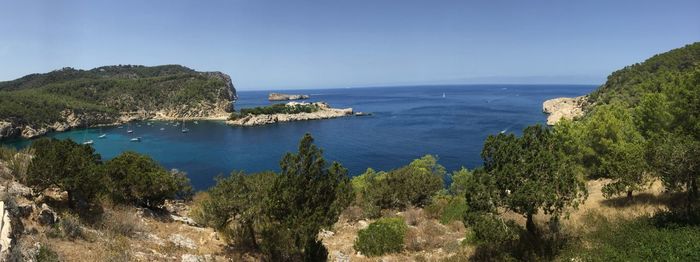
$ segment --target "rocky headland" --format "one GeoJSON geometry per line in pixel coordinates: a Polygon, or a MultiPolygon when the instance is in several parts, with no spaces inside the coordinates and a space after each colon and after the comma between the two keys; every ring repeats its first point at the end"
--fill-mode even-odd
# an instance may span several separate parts
{"type": "Polygon", "coordinates": [[[294,102],[290,102],[286,104],[286,106],[307,105],[314,105],[319,109],[314,112],[306,112],[291,114],[282,113],[276,114],[258,114],[256,115],[250,114],[234,120],[230,120],[225,123],[235,126],[257,126],[285,122],[310,120],[325,119],[341,117],[353,115],[353,109],[351,108],[340,109],[336,108],[332,108],[325,102],[304,103],[294,102]]]}
{"type": "Polygon", "coordinates": [[[568,98],[564,97],[547,100],[543,103],[543,112],[548,114],[547,121],[547,125],[554,125],[562,119],[573,119],[577,117],[583,116],[584,113],[583,108],[587,105],[588,101],[587,96],[578,96],[580,97],[568,98]]]}
{"type": "Polygon", "coordinates": [[[309,99],[310,97],[309,95],[295,94],[288,94],[274,93],[270,93],[268,97],[269,102],[270,101],[281,101],[296,100],[300,100],[309,99]]]}
{"type": "Polygon", "coordinates": [[[182,66],[169,65],[155,67],[133,66],[110,66],[87,70],[63,69],[44,74],[34,74],[12,81],[0,82],[0,122],[0,140],[14,137],[35,138],[50,132],[61,132],[76,128],[118,125],[131,121],[154,120],[226,120],[233,110],[233,102],[237,99],[236,90],[232,83],[230,76],[220,72],[198,72],[182,66]],[[65,93],[64,86],[90,93],[99,88],[104,89],[103,93],[95,94],[92,99],[65,93]],[[43,108],[26,109],[24,100],[39,100],[46,97],[53,99],[39,102],[50,105],[43,108]],[[77,101],[83,105],[77,107],[65,101],[77,101]],[[84,85],[85,81],[93,85],[84,85]]]}

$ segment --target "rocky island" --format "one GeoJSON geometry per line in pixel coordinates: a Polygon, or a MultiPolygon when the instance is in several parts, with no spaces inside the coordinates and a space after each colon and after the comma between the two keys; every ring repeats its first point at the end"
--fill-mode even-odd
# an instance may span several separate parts
{"type": "Polygon", "coordinates": [[[240,113],[234,113],[226,123],[235,126],[257,126],[282,122],[300,121],[309,120],[326,119],[353,115],[353,108],[347,108],[343,109],[331,108],[327,103],[321,102],[308,103],[292,102],[284,104],[277,104],[272,106],[249,109],[242,109],[240,113]]]}
{"type": "Polygon", "coordinates": [[[150,67],[135,65],[102,66],[89,70],[66,68],[42,74],[32,74],[12,81],[0,82],[0,139],[16,137],[32,138],[54,131],[63,131],[78,127],[88,127],[114,125],[136,120],[149,120],[200,119],[225,120],[233,110],[233,103],[237,98],[235,89],[229,76],[220,72],[201,72],[179,65],[167,65],[150,67]]]}
{"type": "Polygon", "coordinates": [[[268,97],[269,102],[270,101],[278,101],[297,100],[301,100],[308,99],[311,97],[308,95],[304,95],[298,94],[294,95],[288,94],[274,93],[270,93],[268,97]]]}
{"type": "Polygon", "coordinates": [[[564,119],[571,119],[582,116],[584,113],[583,108],[587,105],[588,101],[587,96],[578,96],[580,97],[568,98],[564,97],[547,100],[543,103],[543,112],[549,115],[547,118],[547,125],[555,125],[559,120],[564,119]]]}

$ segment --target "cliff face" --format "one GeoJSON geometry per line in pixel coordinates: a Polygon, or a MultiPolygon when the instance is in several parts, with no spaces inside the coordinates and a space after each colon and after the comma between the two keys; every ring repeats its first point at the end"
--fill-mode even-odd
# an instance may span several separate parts
{"type": "Polygon", "coordinates": [[[552,99],[548,100],[543,103],[543,112],[549,114],[547,118],[547,125],[554,125],[562,119],[571,119],[582,116],[584,113],[583,109],[587,103],[587,96],[580,96],[573,98],[564,98],[566,97],[552,99]]]}
{"type": "Polygon", "coordinates": [[[197,72],[186,67],[174,66],[145,67],[141,66],[112,66],[98,68],[86,71],[70,69],[64,69],[45,74],[34,74],[12,81],[0,82],[0,139],[15,137],[32,138],[54,131],[64,131],[77,127],[113,125],[135,120],[208,119],[225,120],[233,110],[233,102],[238,98],[230,76],[220,72],[197,72]]]}

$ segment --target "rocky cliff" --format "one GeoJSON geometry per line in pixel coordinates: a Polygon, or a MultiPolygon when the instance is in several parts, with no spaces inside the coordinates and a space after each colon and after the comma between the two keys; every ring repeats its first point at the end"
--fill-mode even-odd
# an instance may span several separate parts
{"type": "Polygon", "coordinates": [[[547,100],[543,104],[543,112],[549,114],[547,118],[547,125],[555,125],[559,120],[564,119],[571,119],[582,116],[584,113],[583,109],[587,103],[587,96],[578,96],[580,97],[568,98],[563,97],[547,100]]]}
{"type": "Polygon", "coordinates": [[[289,102],[286,106],[303,105],[312,104],[318,107],[318,111],[307,113],[285,114],[268,114],[248,115],[235,120],[230,120],[225,123],[235,126],[256,126],[284,122],[309,120],[326,119],[346,116],[354,114],[352,108],[339,109],[331,108],[328,104],[323,102],[305,103],[289,102]]]}
{"type": "Polygon", "coordinates": [[[182,66],[169,65],[153,67],[135,66],[110,66],[87,70],[63,69],[44,74],[34,74],[12,81],[0,82],[0,139],[15,137],[31,138],[55,131],[64,131],[77,127],[113,125],[136,120],[208,119],[225,120],[233,110],[233,103],[237,98],[236,91],[229,76],[220,72],[198,72],[182,66]]]}

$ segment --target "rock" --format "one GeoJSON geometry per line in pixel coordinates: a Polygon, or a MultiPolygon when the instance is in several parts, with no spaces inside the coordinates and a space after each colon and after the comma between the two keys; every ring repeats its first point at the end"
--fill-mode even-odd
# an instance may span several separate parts
{"type": "Polygon", "coordinates": [[[27,218],[30,216],[34,209],[34,205],[30,203],[26,204],[21,204],[17,206],[17,212],[19,217],[23,218],[27,218]]]}
{"type": "Polygon", "coordinates": [[[179,234],[175,234],[170,236],[168,240],[174,244],[179,247],[182,247],[190,249],[196,249],[197,247],[195,243],[192,239],[186,237],[179,234]]]}
{"type": "Polygon", "coordinates": [[[17,196],[21,196],[30,199],[33,197],[33,191],[31,188],[24,185],[15,181],[12,181],[7,189],[7,193],[10,195],[17,196]]]}
{"type": "Polygon", "coordinates": [[[171,219],[177,222],[183,223],[188,225],[191,226],[198,227],[199,225],[191,218],[183,216],[174,215],[170,215],[171,219]]]}
{"type": "Polygon", "coordinates": [[[360,229],[364,229],[368,227],[369,225],[369,223],[368,222],[364,220],[361,220],[357,222],[358,228],[360,229]]]}
{"type": "Polygon", "coordinates": [[[334,261],[337,262],[349,262],[350,260],[350,256],[343,253],[339,251],[334,251],[333,253],[334,261]]]}
{"type": "Polygon", "coordinates": [[[307,103],[289,102],[286,106],[305,105],[312,104],[318,106],[319,110],[315,112],[308,113],[286,114],[272,114],[250,115],[234,120],[230,120],[225,123],[236,126],[256,126],[276,123],[281,122],[301,121],[306,120],[326,119],[347,116],[353,114],[353,109],[349,108],[341,109],[331,108],[328,104],[323,102],[307,103]]]}
{"type": "Polygon", "coordinates": [[[572,119],[583,115],[583,107],[588,104],[586,95],[573,98],[557,98],[548,100],[543,103],[543,112],[549,114],[547,118],[547,125],[552,125],[556,124],[559,120],[564,119],[572,119]]]}
{"type": "Polygon", "coordinates": [[[21,132],[18,127],[14,126],[12,122],[2,121],[0,121],[0,139],[9,138],[14,137],[20,134],[21,132]]]}
{"type": "Polygon", "coordinates": [[[11,235],[12,231],[12,224],[10,219],[10,215],[5,208],[5,203],[2,201],[0,201],[0,260],[5,261],[10,250],[11,245],[12,241],[11,235]]]}
{"type": "Polygon", "coordinates": [[[268,97],[269,102],[270,101],[277,101],[296,100],[301,100],[310,98],[310,96],[308,95],[298,95],[300,94],[295,95],[276,93],[270,93],[268,97]]]}
{"type": "Polygon", "coordinates": [[[52,225],[57,222],[58,218],[57,219],[57,214],[52,210],[51,210],[49,206],[45,204],[43,204],[42,203],[41,210],[37,219],[40,224],[43,225],[52,225]]]}
{"type": "Polygon", "coordinates": [[[331,237],[334,235],[334,232],[328,230],[322,229],[319,233],[318,237],[322,239],[326,238],[331,237]]]}

